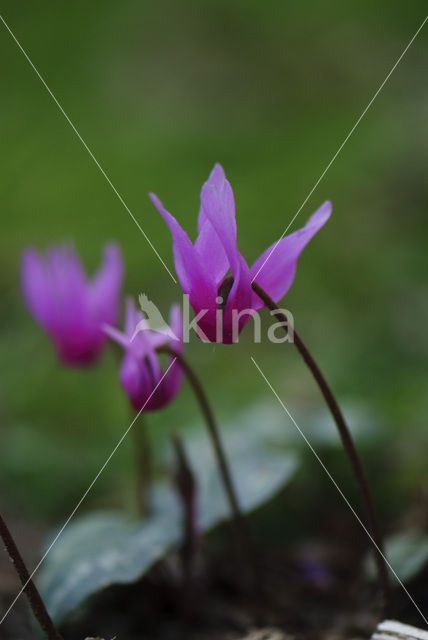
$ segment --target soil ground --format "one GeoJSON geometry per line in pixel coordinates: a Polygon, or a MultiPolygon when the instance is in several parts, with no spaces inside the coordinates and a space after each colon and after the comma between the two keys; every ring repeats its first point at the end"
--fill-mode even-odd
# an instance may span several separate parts
{"type": "MultiPolygon", "coordinates": [[[[346,535],[340,538],[306,541],[290,548],[274,547],[259,557],[262,587],[254,590],[239,570],[231,548],[227,554],[207,553],[187,593],[182,587],[180,558],[173,557],[156,567],[140,582],[131,586],[110,588],[92,600],[85,611],[61,628],[65,640],[82,640],[87,636],[99,636],[108,640],[116,636],[118,640],[236,640],[240,639],[263,640],[361,640],[369,638],[382,614],[376,585],[370,584],[361,576],[363,550],[346,535]]],[[[34,640],[37,636],[25,598],[20,598],[2,626],[1,640],[34,640]]],[[[36,551],[45,533],[41,528],[13,522],[11,527],[21,548],[26,549],[26,560],[31,568],[37,560],[36,551]]],[[[19,584],[6,554],[0,556],[0,600],[3,611],[19,590],[19,584]]],[[[392,591],[389,616],[421,627],[417,613],[401,589],[392,591]]],[[[408,587],[422,609],[428,603],[427,574],[408,587]]]]}

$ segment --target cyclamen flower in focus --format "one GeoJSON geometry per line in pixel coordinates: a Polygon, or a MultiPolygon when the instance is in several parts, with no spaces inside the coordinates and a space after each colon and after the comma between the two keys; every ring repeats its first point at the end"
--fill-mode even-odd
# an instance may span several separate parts
{"type": "Polygon", "coordinates": [[[107,335],[124,348],[125,354],[120,367],[119,377],[121,385],[127,394],[134,409],[139,412],[142,408],[147,411],[159,409],[170,403],[177,393],[180,387],[182,378],[182,369],[177,361],[167,370],[174,358],[170,357],[164,371],[161,367],[156,349],[162,345],[169,344],[176,352],[181,353],[183,348],[182,336],[183,330],[181,311],[178,305],[172,305],[170,315],[170,326],[172,333],[177,339],[169,337],[165,332],[151,330],[141,311],[136,310],[133,299],[129,298],[126,304],[125,329],[123,333],[110,326],[104,326],[104,330],[107,335]]]}
{"type": "Polygon", "coordinates": [[[325,202],[311,217],[303,228],[285,237],[270,247],[249,267],[237,247],[237,230],[235,216],[235,205],[232,189],[221,166],[216,164],[202,190],[200,198],[201,203],[198,221],[198,237],[193,245],[187,234],[154,194],[150,194],[151,199],[168,226],[172,235],[175,266],[179,281],[196,315],[197,332],[200,338],[214,342],[230,343],[237,340],[237,336],[253,313],[265,305],[252,290],[251,284],[253,280],[266,291],[276,303],[283,297],[293,282],[298,258],[304,247],[329,218],[332,208],[331,202],[325,202]]]}
{"type": "Polygon", "coordinates": [[[88,279],[77,255],[72,247],[62,246],[49,248],[44,257],[32,248],[24,250],[21,259],[21,287],[26,304],[32,316],[50,337],[62,362],[71,366],[83,366],[91,364],[96,360],[107,340],[106,336],[101,327],[104,323],[115,325],[118,319],[119,300],[123,277],[123,264],[119,247],[114,244],[105,245],[101,267],[92,279],[88,279]]]}

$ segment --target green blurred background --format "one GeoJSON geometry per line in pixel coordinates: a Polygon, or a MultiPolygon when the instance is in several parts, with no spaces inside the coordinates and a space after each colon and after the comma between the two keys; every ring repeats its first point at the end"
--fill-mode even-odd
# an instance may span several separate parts
{"type": "MultiPolygon", "coordinates": [[[[146,195],[154,190],[194,238],[200,186],[217,160],[223,164],[236,196],[240,248],[250,262],[279,237],[424,18],[425,2],[355,2],[213,1],[23,2],[3,1],[1,13],[171,270],[170,234],[146,195]]],[[[380,497],[399,504],[418,495],[427,482],[428,416],[428,275],[427,86],[426,82],[428,27],[422,32],[293,225],[297,229],[326,198],[333,200],[334,216],[303,254],[293,287],[282,304],[294,313],[296,325],[317,357],[339,398],[373,415],[376,434],[365,454],[380,497]]],[[[4,27],[0,25],[1,85],[0,117],[2,226],[0,260],[1,319],[0,343],[0,493],[9,508],[31,517],[55,521],[69,513],[129,423],[128,404],[118,384],[114,353],[108,351],[93,371],[73,371],[59,367],[49,341],[29,317],[20,297],[18,274],[20,252],[28,243],[40,247],[73,239],[89,271],[96,268],[104,242],[113,238],[121,244],[126,264],[125,292],[135,295],[144,290],[165,311],[180,294],[4,27]]],[[[276,402],[250,360],[252,353],[295,416],[318,411],[322,401],[308,373],[291,346],[252,345],[249,327],[236,348],[191,343],[187,354],[202,375],[220,419],[232,420],[241,410],[260,402],[276,402]]],[[[133,454],[125,441],[83,506],[122,504],[133,469],[133,454]]],[[[187,387],[172,408],[149,417],[152,441],[162,442],[170,428],[182,429],[200,420],[187,387]]],[[[304,473],[317,479],[316,463],[308,458],[304,473]]],[[[348,477],[345,467],[338,468],[339,477],[348,477]]],[[[294,429],[284,414],[284,429],[294,429]]]]}

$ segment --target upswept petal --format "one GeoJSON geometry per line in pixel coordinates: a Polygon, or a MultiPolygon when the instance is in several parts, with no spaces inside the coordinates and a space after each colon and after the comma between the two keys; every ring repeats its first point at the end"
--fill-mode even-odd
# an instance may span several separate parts
{"type": "Polygon", "coordinates": [[[35,318],[46,331],[52,331],[55,323],[56,314],[50,275],[48,268],[44,259],[40,256],[36,250],[32,248],[28,248],[22,252],[20,276],[24,299],[30,311],[35,318]]]}
{"type": "Polygon", "coordinates": [[[47,251],[47,262],[51,280],[51,285],[55,303],[55,325],[52,333],[63,353],[66,361],[75,352],[77,359],[81,357],[90,344],[94,345],[94,339],[100,336],[99,328],[96,323],[90,310],[88,290],[85,273],[73,248],[69,246],[53,247],[47,251]]]}
{"type": "Polygon", "coordinates": [[[217,235],[223,247],[228,260],[234,281],[233,285],[228,297],[224,319],[226,325],[228,322],[227,314],[232,307],[240,309],[249,308],[251,301],[251,283],[249,271],[247,264],[237,248],[237,234],[233,193],[230,183],[226,179],[224,171],[220,165],[216,164],[207,181],[202,187],[201,198],[201,207],[207,219],[211,224],[217,235]]]}
{"type": "MultiPolygon", "coordinates": [[[[165,401],[167,402],[171,401],[178,391],[181,385],[183,373],[180,363],[174,362],[168,372],[161,384],[164,385],[164,393],[165,401]]],[[[171,308],[169,319],[169,325],[173,333],[177,336],[178,340],[172,339],[169,342],[171,347],[178,353],[182,353],[184,346],[182,341],[183,337],[183,322],[181,310],[178,304],[174,304],[171,308]]],[[[168,360],[166,370],[170,366],[173,359],[172,355],[168,360]]]]}
{"type": "Polygon", "coordinates": [[[139,315],[137,312],[134,300],[131,296],[126,298],[125,307],[125,332],[129,338],[132,338],[139,322],[143,324],[147,325],[141,313],[139,315]]]}
{"type": "MultiPolygon", "coordinates": [[[[229,260],[227,256],[222,242],[207,216],[203,205],[202,188],[201,193],[201,204],[197,223],[198,235],[195,246],[199,254],[204,261],[204,265],[209,273],[213,277],[217,284],[223,279],[230,267],[229,260]]],[[[221,184],[225,179],[225,175],[221,165],[217,164],[212,171],[206,183],[210,183],[214,189],[217,185],[221,188],[221,184]]],[[[232,208],[234,211],[233,192],[232,194],[232,208]]],[[[235,238],[236,236],[236,224],[235,226],[235,238]]]]}
{"type": "Polygon", "coordinates": [[[125,315],[125,328],[123,332],[112,326],[104,323],[101,327],[104,333],[127,351],[133,353],[135,357],[144,358],[147,353],[153,347],[141,335],[148,333],[148,326],[146,320],[143,318],[142,313],[136,310],[134,301],[132,297],[126,298],[125,315]]]}
{"type": "MultiPolygon", "coordinates": [[[[180,387],[182,376],[181,368],[177,362],[172,365],[164,379],[162,379],[163,372],[156,349],[162,344],[170,341],[172,346],[180,353],[183,347],[182,341],[183,327],[181,312],[179,306],[175,305],[171,308],[170,317],[171,328],[178,340],[169,338],[168,335],[151,330],[141,311],[136,309],[134,301],[131,297],[126,299],[125,329],[124,333],[109,325],[102,325],[103,332],[124,348],[125,354],[122,361],[119,374],[121,384],[128,396],[134,409],[138,411],[143,408],[147,411],[159,409],[169,402],[175,395],[180,387]]],[[[173,359],[169,358],[169,365],[173,359]]]]}
{"type": "Polygon", "coordinates": [[[173,339],[170,340],[170,346],[181,353],[183,350],[183,322],[182,313],[179,304],[173,304],[170,311],[169,320],[169,325],[173,333],[177,338],[177,340],[173,339]]]}
{"type": "Polygon", "coordinates": [[[208,179],[204,184],[201,191],[201,210],[200,217],[202,226],[201,231],[205,225],[204,217],[210,222],[218,237],[223,247],[233,273],[238,267],[238,261],[236,240],[237,236],[237,232],[235,214],[235,206],[232,188],[230,184],[226,179],[224,171],[220,164],[216,164],[208,179]]]}
{"type": "Polygon", "coordinates": [[[119,296],[123,280],[124,267],[120,250],[118,246],[114,243],[110,243],[104,248],[102,265],[95,275],[90,286],[91,295],[90,296],[91,304],[95,314],[100,321],[113,325],[117,323],[118,317],[119,296]]]}
{"type": "Polygon", "coordinates": [[[108,337],[121,346],[124,350],[128,350],[130,347],[130,340],[128,336],[113,326],[104,324],[101,327],[103,331],[108,337]]]}
{"type": "MultiPolygon", "coordinates": [[[[130,344],[129,348],[135,355],[139,359],[141,359],[149,357],[158,341],[152,333],[148,323],[142,312],[136,309],[134,299],[130,296],[126,301],[125,324],[125,330],[130,340],[130,344]]],[[[157,363],[153,363],[153,367],[154,371],[158,371],[157,363]]]]}
{"type": "Polygon", "coordinates": [[[207,305],[210,295],[214,290],[214,284],[209,277],[202,264],[198,253],[186,233],[181,227],[176,220],[165,208],[159,199],[154,194],[150,193],[150,198],[170,229],[173,240],[173,249],[175,266],[177,275],[184,292],[200,300],[201,306],[207,305]]]}
{"type": "MultiPolygon", "coordinates": [[[[255,261],[250,270],[251,277],[259,286],[263,288],[274,301],[278,302],[290,288],[295,276],[297,261],[303,249],[330,217],[332,209],[331,203],[327,200],[310,218],[304,227],[290,234],[271,246],[255,261]]],[[[258,310],[264,306],[259,297],[253,291],[252,302],[253,309],[258,310]]]]}
{"type": "Polygon", "coordinates": [[[200,228],[199,233],[194,246],[206,271],[217,287],[221,282],[229,269],[229,261],[223,246],[216,232],[208,218],[204,214],[204,222],[200,228]]]}
{"type": "Polygon", "coordinates": [[[21,279],[24,298],[31,313],[39,324],[46,330],[53,342],[60,358],[66,365],[88,365],[95,361],[105,341],[105,335],[100,327],[104,323],[114,323],[122,274],[120,256],[114,255],[117,251],[111,247],[106,249],[104,264],[92,283],[88,282],[85,272],[73,247],[69,246],[58,246],[48,249],[45,256],[41,258],[32,248],[23,252],[21,264],[21,279]]]}
{"type": "MultiPolygon", "coordinates": [[[[172,401],[180,388],[183,376],[182,368],[178,362],[173,362],[173,356],[170,356],[164,369],[167,373],[160,383],[163,373],[159,367],[157,378],[153,382],[153,388],[158,384],[160,384],[146,405],[146,410],[155,410],[161,408],[172,401]]],[[[183,344],[182,340],[183,334],[183,323],[181,310],[178,304],[174,304],[171,308],[169,319],[169,325],[173,333],[177,336],[178,340],[170,339],[170,346],[176,350],[180,354],[183,349],[183,344]]],[[[153,354],[157,359],[157,354],[153,350],[153,354]]]]}

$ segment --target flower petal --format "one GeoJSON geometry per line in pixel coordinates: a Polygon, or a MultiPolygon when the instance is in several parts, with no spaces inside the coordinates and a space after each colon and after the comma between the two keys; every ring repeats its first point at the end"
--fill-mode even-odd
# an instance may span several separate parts
{"type": "Polygon", "coordinates": [[[116,328],[110,325],[103,324],[101,327],[103,331],[107,336],[127,351],[130,347],[130,341],[129,337],[120,331],[116,328]]]}
{"type": "Polygon", "coordinates": [[[153,339],[153,334],[146,319],[141,311],[137,310],[133,298],[129,297],[126,301],[125,324],[125,330],[130,340],[130,349],[139,360],[150,356],[153,351],[156,340],[153,339]]]}
{"type": "Polygon", "coordinates": [[[250,273],[246,262],[237,248],[237,232],[235,216],[235,207],[232,188],[230,184],[226,179],[223,169],[220,165],[216,164],[207,181],[202,187],[201,198],[201,209],[217,234],[228,260],[233,278],[233,285],[228,297],[224,315],[224,340],[230,340],[230,336],[226,335],[231,327],[231,315],[233,309],[242,310],[250,307],[252,298],[250,273]]]}
{"type": "Polygon", "coordinates": [[[134,409],[138,411],[143,407],[152,392],[153,388],[151,377],[147,368],[144,363],[140,361],[130,352],[126,352],[121,364],[119,374],[120,383],[127,394],[131,402],[134,409]]]}
{"type": "Polygon", "coordinates": [[[239,332],[250,317],[244,313],[246,311],[250,312],[252,308],[252,295],[250,271],[246,262],[242,255],[238,251],[238,268],[235,270],[234,281],[228,297],[223,317],[223,334],[222,341],[225,343],[230,343],[238,337],[233,335],[233,325],[236,321],[233,316],[234,313],[239,313],[239,332]]]}
{"type": "MultiPolygon", "coordinates": [[[[180,388],[183,376],[182,368],[179,362],[174,362],[170,368],[162,384],[164,384],[164,391],[166,402],[170,402],[175,396],[180,388]]],[[[171,308],[169,319],[170,327],[173,333],[177,336],[177,340],[171,339],[170,341],[170,345],[176,352],[181,353],[183,352],[183,322],[181,310],[178,304],[174,304],[171,308]]],[[[167,370],[174,358],[173,357],[172,356],[168,359],[167,370]]]]}
{"type": "Polygon", "coordinates": [[[35,249],[30,248],[23,251],[21,259],[21,267],[20,271],[21,285],[25,302],[30,312],[38,323],[47,331],[52,331],[55,324],[55,306],[51,282],[51,278],[49,270],[44,259],[39,255],[35,249]]]}
{"type": "Polygon", "coordinates": [[[52,290],[55,301],[56,325],[58,333],[57,337],[65,343],[77,345],[81,342],[90,341],[90,337],[99,332],[90,309],[90,298],[85,273],[74,248],[67,246],[51,247],[47,252],[47,261],[51,276],[52,290]]]}
{"type": "Polygon", "coordinates": [[[194,245],[207,272],[218,287],[229,269],[229,261],[223,246],[214,228],[209,220],[204,215],[204,223],[201,227],[198,236],[194,245]]]}
{"type": "Polygon", "coordinates": [[[207,306],[210,298],[215,290],[215,284],[209,277],[203,266],[199,255],[186,233],[181,227],[176,220],[164,207],[160,200],[152,192],[149,196],[168,226],[172,235],[173,241],[173,249],[176,272],[184,292],[189,294],[201,307],[207,306]]]}
{"type": "Polygon", "coordinates": [[[121,253],[119,248],[115,243],[111,243],[105,246],[103,254],[103,263],[94,277],[90,287],[90,294],[91,304],[98,321],[113,325],[117,323],[118,317],[119,299],[123,278],[123,263],[121,253]]]}
{"type": "Polygon", "coordinates": [[[141,326],[147,328],[147,323],[144,318],[142,314],[137,312],[134,300],[131,296],[126,298],[125,307],[125,332],[128,337],[132,338],[136,330],[138,324],[141,322],[141,326]]]}
{"type": "Polygon", "coordinates": [[[218,237],[223,247],[232,271],[238,267],[237,256],[237,247],[236,242],[237,232],[235,216],[235,207],[233,193],[230,183],[226,179],[224,171],[220,164],[216,164],[208,179],[204,184],[201,191],[201,212],[200,216],[201,232],[205,226],[204,217],[210,222],[218,237]]]}
{"type": "Polygon", "coordinates": [[[170,311],[169,321],[169,325],[173,333],[177,338],[177,340],[170,339],[170,346],[181,353],[183,349],[183,322],[182,313],[179,304],[173,304],[170,311]]]}
{"type": "MultiPolygon", "coordinates": [[[[303,228],[296,231],[270,246],[255,262],[250,269],[251,278],[261,287],[265,290],[276,303],[283,297],[290,287],[294,279],[298,257],[304,248],[311,239],[326,222],[329,218],[332,210],[332,204],[327,201],[314,213],[303,228]]],[[[253,292],[253,308],[257,310],[264,306],[259,297],[253,292]]]]}

